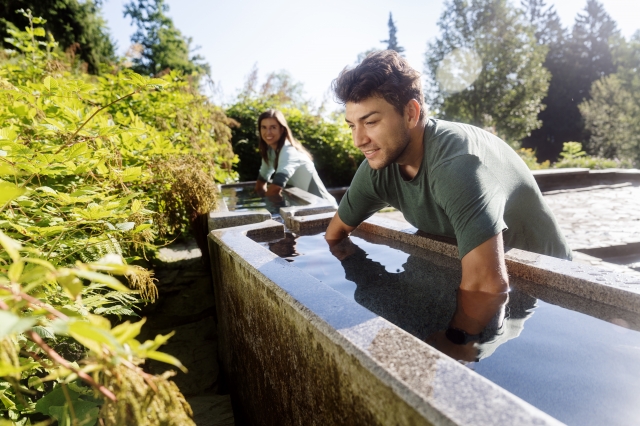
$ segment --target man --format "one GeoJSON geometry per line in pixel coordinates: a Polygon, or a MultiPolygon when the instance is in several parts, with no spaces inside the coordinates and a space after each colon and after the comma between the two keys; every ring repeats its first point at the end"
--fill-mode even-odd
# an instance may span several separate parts
{"type": "Polygon", "coordinates": [[[409,223],[426,233],[456,238],[462,265],[461,289],[497,293],[508,292],[508,278],[504,258],[504,245],[566,259],[571,259],[571,252],[552,213],[544,201],[532,175],[518,155],[501,139],[476,127],[426,117],[419,73],[394,51],[388,50],[369,55],[361,64],[352,69],[345,69],[333,83],[336,96],[346,107],[346,120],[351,129],[355,146],[366,156],[325,233],[330,246],[340,251],[338,243],[345,238],[363,221],[383,207],[390,205],[402,212],[409,223]]]}

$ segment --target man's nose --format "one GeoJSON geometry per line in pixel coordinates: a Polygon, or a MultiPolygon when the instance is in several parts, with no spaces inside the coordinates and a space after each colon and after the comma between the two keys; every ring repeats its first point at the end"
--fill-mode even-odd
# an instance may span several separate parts
{"type": "Polygon", "coordinates": [[[370,140],[362,126],[359,126],[354,128],[353,133],[353,138],[355,147],[359,148],[360,147],[366,145],[370,140]]]}

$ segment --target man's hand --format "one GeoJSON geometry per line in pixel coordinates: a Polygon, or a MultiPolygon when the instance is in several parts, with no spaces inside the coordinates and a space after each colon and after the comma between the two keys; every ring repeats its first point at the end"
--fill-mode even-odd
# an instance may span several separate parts
{"type": "Polygon", "coordinates": [[[462,277],[460,289],[471,291],[480,291],[490,293],[506,293],[509,289],[509,284],[507,271],[505,263],[502,233],[499,233],[465,255],[462,259],[462,277]]]}
{"type": "Polygon", "coordinates": [[[358,251],[358,247],[348,238],[340,240],[326,240],[329,245],[330,251],[337,259],[341,261],[347,258],[358,251]]]}

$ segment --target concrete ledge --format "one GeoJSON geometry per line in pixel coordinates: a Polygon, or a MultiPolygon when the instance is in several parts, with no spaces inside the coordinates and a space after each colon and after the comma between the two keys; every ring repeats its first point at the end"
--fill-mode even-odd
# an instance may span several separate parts
{"type": "MultiPolygon", "coordinates": [[[[264,208],[247,211],[229,211],[228,207],[224,201],[223,197],[219,197],[217,203],[216,210],[209,213],[208,224],[209,233],[213,230],[230,227],[234,227],[266,221],[272,219],[271,214],[264,208]]],[[[291,218],[295,216],[298,217],[320,214],[318,213],[334,212],[337,210],[335,205],[328,201],[295,187],[291,187],[284,189],[288,196],[300,203],[300,205],[285,207],[280,209],[280,214],[287,224],[291,223],[291,218]]],[[[254,188],[255,181],[234,184],[218,185],[219,192],[224,188],[254,188]]]]}
{"type": "Polygon", "coordinates": [[[213,212],[209,213],[208,224],[209,232],[216,229],[239,226],[249,224],[256,223],[268,220],[272,218],[270,213],[265,209],[258,209],[250,211],[236,212],[229,212],[225,207],[224,211],[213,212]]]}
{"type": "Polygon", "coordinates": [[[561,189],[578,188],[597,185],[611,185],[626,182],[630,182],[636,185],[640,185],[640,170],[636,169],[615,169],[593,170],[582,168],[570,168],[568,169],[555,169],[533,170],[532,172],[541,191],[543,192],[561,189]]]}
{"type": "Polygon", "coordinates": [[[558,421],[509,393],[421,341],[298,269],[248,238],[247,233],[280,233],[282,225],[273,221],[213,231],[209,236],[220,333],[220,355],[222,367],[232,379],[231,390],[236,412],[249,424],[319,424],[508,425],[559,425],[558,421]]]}
{"type": "MultiPolygon", "coordinates": [[[[510,275],[531,281],[591,300],[640,314],[640,274],[630,270],[628,274],[612,270],[598,268],[512,248],[507,248],[505,253],[508,271],[510,275]]],[[[458,258],[458,248],[450,242],[436,240],[422,234],[414,227],[402,227],[403,223],[374,216],[361,223],[357,230],[399,241],[452,257],[458,258]]],[[[311,220],[302,220],[302,218],[293,218],[300,234],[313,233],[319,227],[311,220]]]]}

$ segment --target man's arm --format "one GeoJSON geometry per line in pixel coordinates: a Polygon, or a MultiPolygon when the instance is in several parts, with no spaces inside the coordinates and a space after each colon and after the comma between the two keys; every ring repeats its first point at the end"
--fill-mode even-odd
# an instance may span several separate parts
{"type": "Polygon", "coordinates": [[[460,286],[461,289],[471,291],[480,291],[490,293],[501,293],[509,291],[509,284],[507,271],[504,256],[504,251],[502,233],[499,233],[466,254],[462,259],[462,278],[460,286]]]}
{"type": "Polygon", "coordinates": [[[349,236],[349,235],[355,228],[348,225],[343,222],[340,218],[337,211],[326,230],[325,237],[331,248],[336,244],[349,236]]]}

